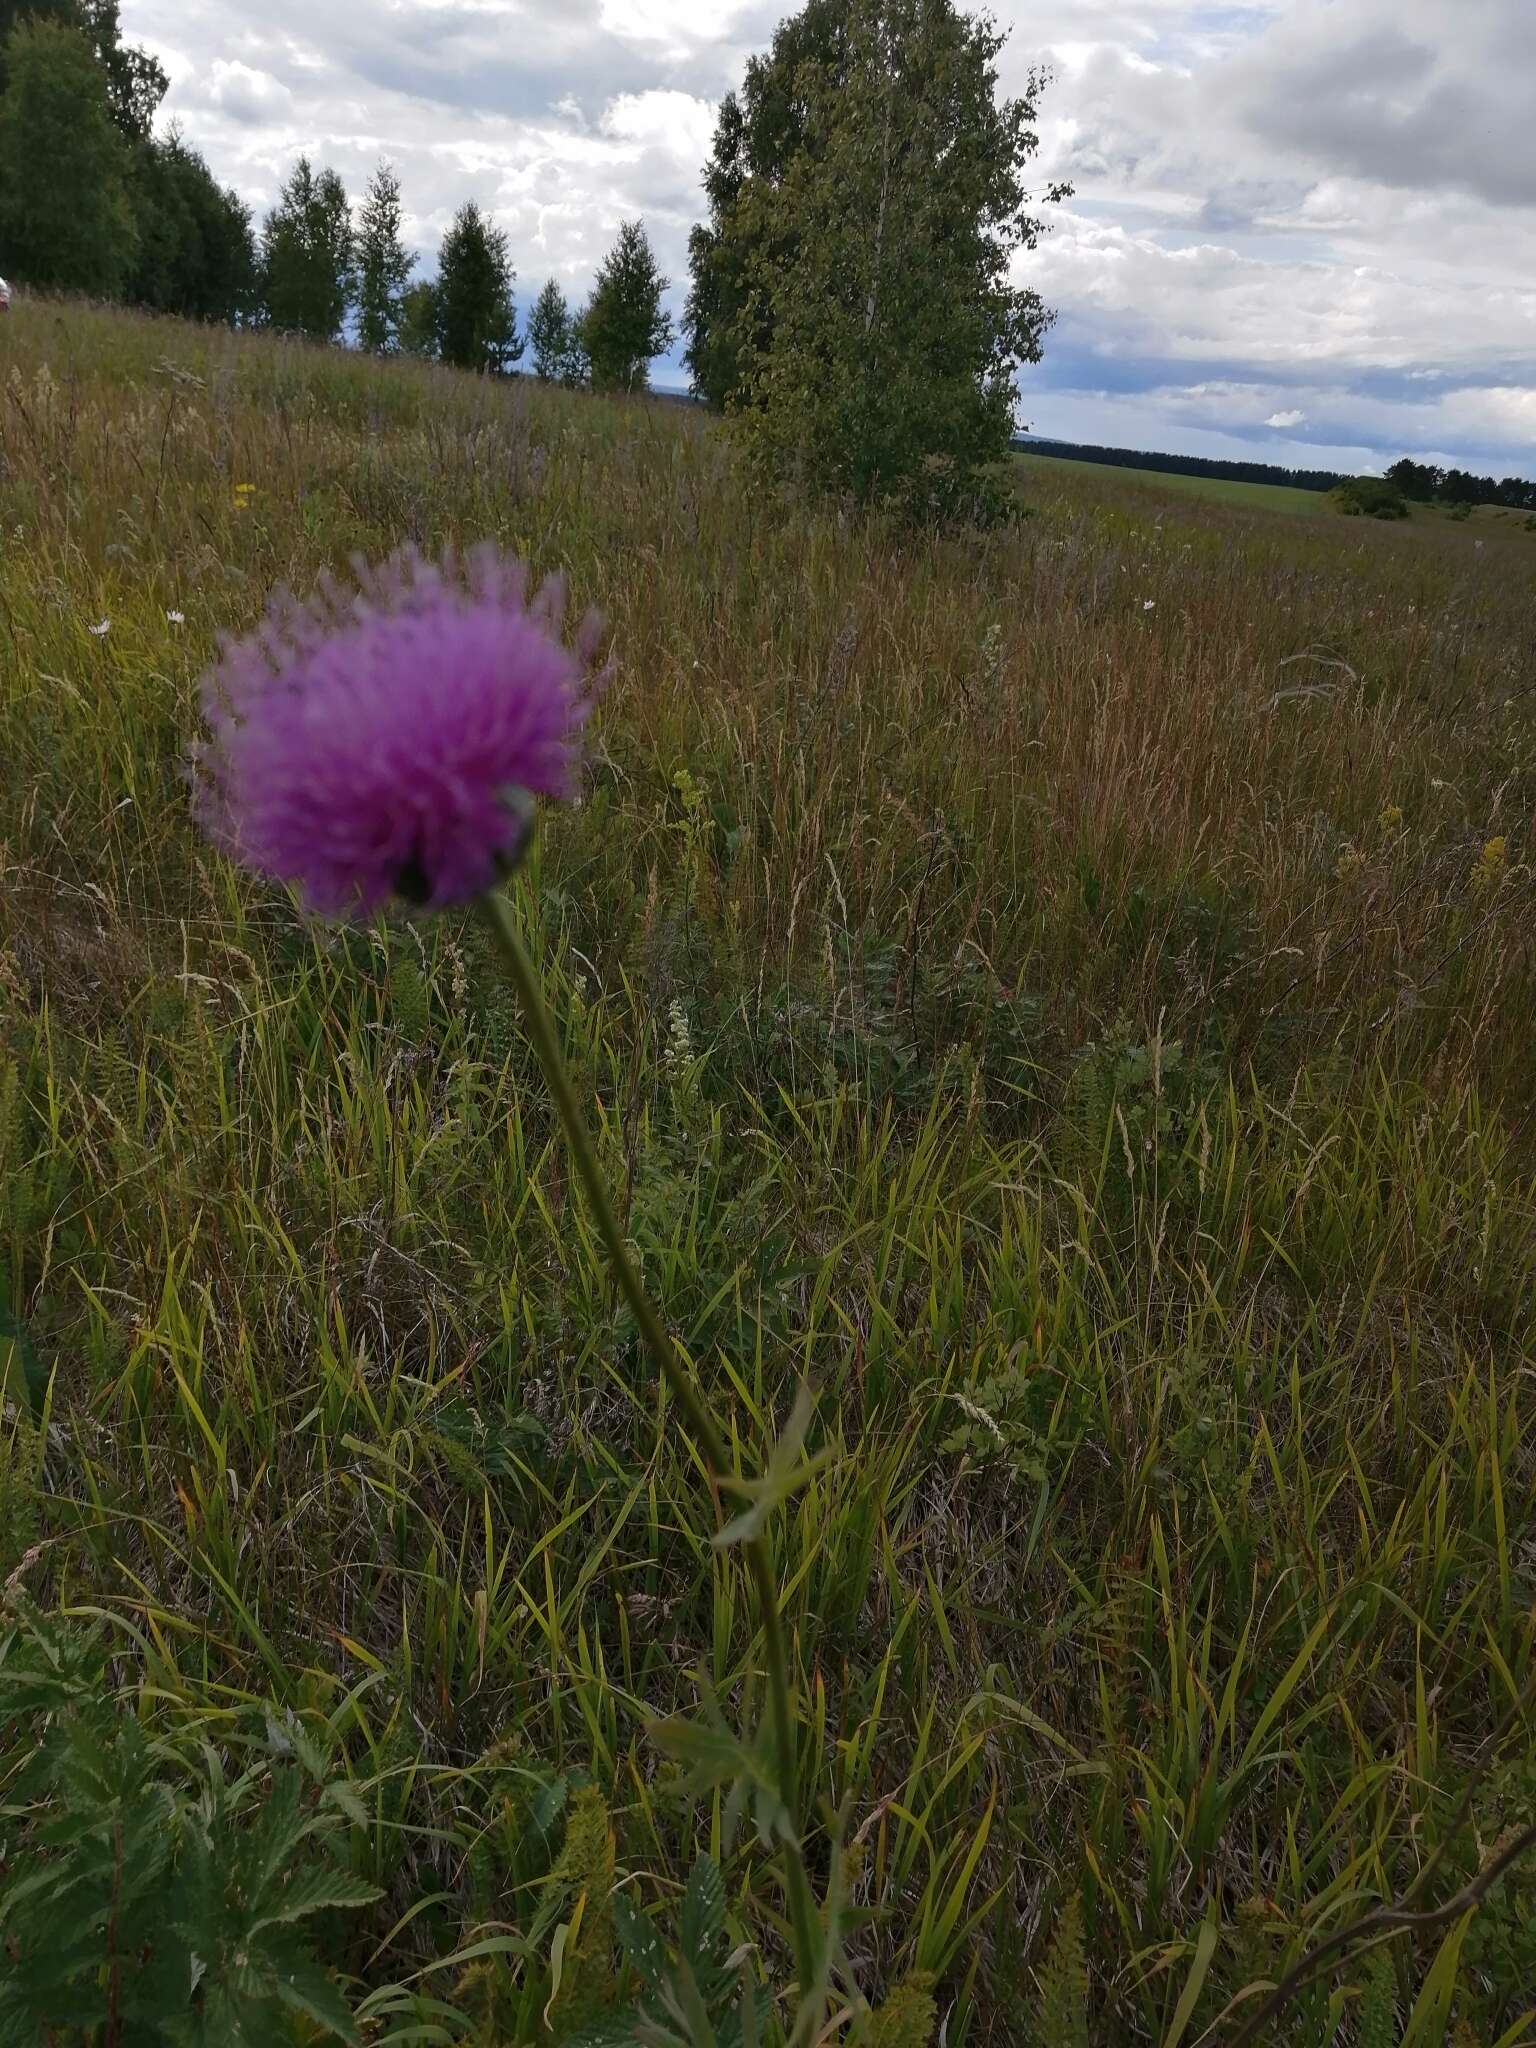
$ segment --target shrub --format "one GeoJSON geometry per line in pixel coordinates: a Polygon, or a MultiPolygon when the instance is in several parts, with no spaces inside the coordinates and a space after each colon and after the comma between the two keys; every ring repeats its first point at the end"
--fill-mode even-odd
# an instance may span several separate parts
{"type": "Polygon", "coordinates": [[[1368,516],[1384,520],[1400,520],[1410,517],[1408,502],[1396,485],[1381,478],[1363,476],[1343,480],[1330,494],[1331,500],[1339,510],[1348,516],[1368,516]]]}

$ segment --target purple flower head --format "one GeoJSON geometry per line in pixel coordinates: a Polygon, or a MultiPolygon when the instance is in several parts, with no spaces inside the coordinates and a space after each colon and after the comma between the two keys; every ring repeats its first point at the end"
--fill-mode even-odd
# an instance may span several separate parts
{"type": "Polygon", "coordinates": [[[328,914],[365,914],[393,894],[434,907],[465,900],[486,889],[527,840],[533,798],[574,796],[579,764],[579,735],[601,677],[592,673],[598,622],[589,616],[570,647],[561,634],[564,588],[556,578],[531,593],[525,567],[486,545],[459,566],[450,555],[438,566],[404,550],[374,570],[358,563],[352,584],[327,579],[305,605],[279,590],[253,636],[227,641],[201,684],[202,708],[212,738],[194,753],[193,780],[198,818],[212,839],[239,861],[270,877],[299,885],[309,908],[328,914]]]}

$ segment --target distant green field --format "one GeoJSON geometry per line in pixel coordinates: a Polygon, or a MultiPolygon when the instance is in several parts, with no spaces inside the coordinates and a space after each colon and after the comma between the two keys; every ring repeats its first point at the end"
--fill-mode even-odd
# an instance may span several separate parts
{"type": "MultiPolygon", "coordinates": [[[[1027,464],[1103,479],[1115,479],[1140,488],[1146,487],[1259,509],[1315,516],[1333,514],[1330,494],[1287,486],[1262,484],[1194,474],[1180,474],[1099,463],[1035,452],[1020,453],[1019,459],[1027,464]]],[[[1479,525],[1503,522],[1510,530],[1522,530],[1526,515],[1490,505],[1473,507],[1472,522],[1479,525]]],[[[1452,525],[1443,506],[1414,505],[1411,516],[1415,520],[1452,525]]]]}
{"type": "Polygon", "coordinates": [[[1269,510],[1315,515],[1331,510],[1328,494],[1291,487],[1252,483],[1193,474],[1168,473],[1031,453],[1019,456],[1026,463],[1168,489],[1169,491],[1269,510]]]}

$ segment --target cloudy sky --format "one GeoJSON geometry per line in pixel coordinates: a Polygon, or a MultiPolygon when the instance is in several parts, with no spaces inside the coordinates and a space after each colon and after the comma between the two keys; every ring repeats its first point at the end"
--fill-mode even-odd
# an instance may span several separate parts
{"type": "MultiPolygon", "coordinates": [[[[1121,445],[1365,469],[1407,451],[1484,470],[1536,474],[1536,0],[996,0],[993,12],[1010,30],[1004,84],[1044,61],[1056,75],[1044,107],[1038,182],[1069,177],[1076,189],[1026,273],[1060,314],[1043,364],[1021,380],[1021,417],[1041,434],[1121,445]]],[[[174,82],[165,112],[260,212],[301,148],[338,168],[356,192],[381,152],[393,158],[404,181],[410,239],[428,261],[457,203],[473,195],[508,227],[525,299],[551,274],[579,295],[624,214],[642,212],[672,276],[680,281],[716,104],[792,0],[247,0],[122,0],[125,33],[158,51],[174,82]]],[[[676,366],[658,365],[657,383],[682,383],[676,366]]]]}

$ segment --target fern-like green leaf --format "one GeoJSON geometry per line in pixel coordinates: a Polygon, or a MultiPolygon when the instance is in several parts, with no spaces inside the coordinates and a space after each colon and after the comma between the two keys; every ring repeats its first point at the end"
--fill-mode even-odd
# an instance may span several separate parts
{"type": "Polygon", "coordinates": [[[1367,1958],[1363,1974],[1356,2020],[1358,2048],[1397,2048],[1399,2038],[1396,1978],[1390,1957],[1383,1949],[1377,1949],[1367,1958]]]}
{"type": "Polygon", "coordinates": [[[294,1947],[275,1959],[274,1992],[283,2005],[302,2014],[335,2038],[348,2043],[357,2043],[359,2037],[349,2005],[335,1982],[311,1956],[294,1947]]]}
{"type": "Polygon", "coordinates": [[[97,1639],[24,1610],[19,1626],[0,1638],[0,1718],[23,1733],[22,1767],[11,1780],[9,1798],[16,1829],[0,1882],[0,2043],[113,2039],[176,2048],[266,2048],[294,2033],[283,2012],[304,2017],[304,2038],[358,2039],[346,1998],[297,1929],[315,1915],[367,1904],[377,1891],[332,1861],[342,1818],[324,1798],[306,1797],[306,1769],[322,1761],[317,1750],[268,1774],[261,1765],[234,1776],[212,1745],[153,1735],[115,1691],[97,1639]]]}
{"type": "Polygon", "coordinates": [[[636,2008],[625,2008],[584,2027],[561,2043],[561,2048],[635,2048],[642,2017],[636,2008]]]}
{"type": "Polygon", "coordinates": [[[612,1996],[612,1905],[616,1847],[606,1807],[595,1787],[584,1787],[572,1799],[564,1847],[551,1882],[551,1891],[570,1903],[574,1932],[564,1948],[560,1985],[550,2004],[549,2025],[554,2040],[562,2040],[573,2030],[594,2022],[612,1996]]]}
{"type": "Polygon", "coordinates": [[[914,1973],[899,1983],[869,2020],[865,2040],[868,2048],[930,2048],[937,2019],[937,2007],[932,1988],[933,1980],[931,1973],[914,1973]]]}
{"type": "Polygon", "coordinates": [[[725,1932],[725,1896],[723,1880],[718,1864],[706,1855],[697,1860],[690,1875],[683,1902],[680,1931],[684,1956],[700,1974],[713,1975],[716,1967],[716,1952],[725,1932]]]}
{"type": "Polygon", "coordinates": [[[639,1910],[625,1893],[619,1892],[613,1899],[613,1924],[624,1958],[650,1991],[659,1991],[666,1980],[666,1951],[652,1921],[639,1910]]]}
{"type": "Polygon", "coordinates": [[[379,1897],[378,1887],[348,1873],[318,1865],[287,1876],[281,1887],[246,1924],[252,1935],[275,1926],[291,1924],[312,1913],[337,1908],[357,1908],[371,1903],[379,1897]]]}
{"type": "Polygon", "coordinates": [[[1030,2036],[1036,2048],[1089,2048],[1088,2005],[1088,1978],[1081,1899],[1074,1893],[1061,1909],[1047,1953],[1037,1973],[1038,2001],[1030,2036]]]}

